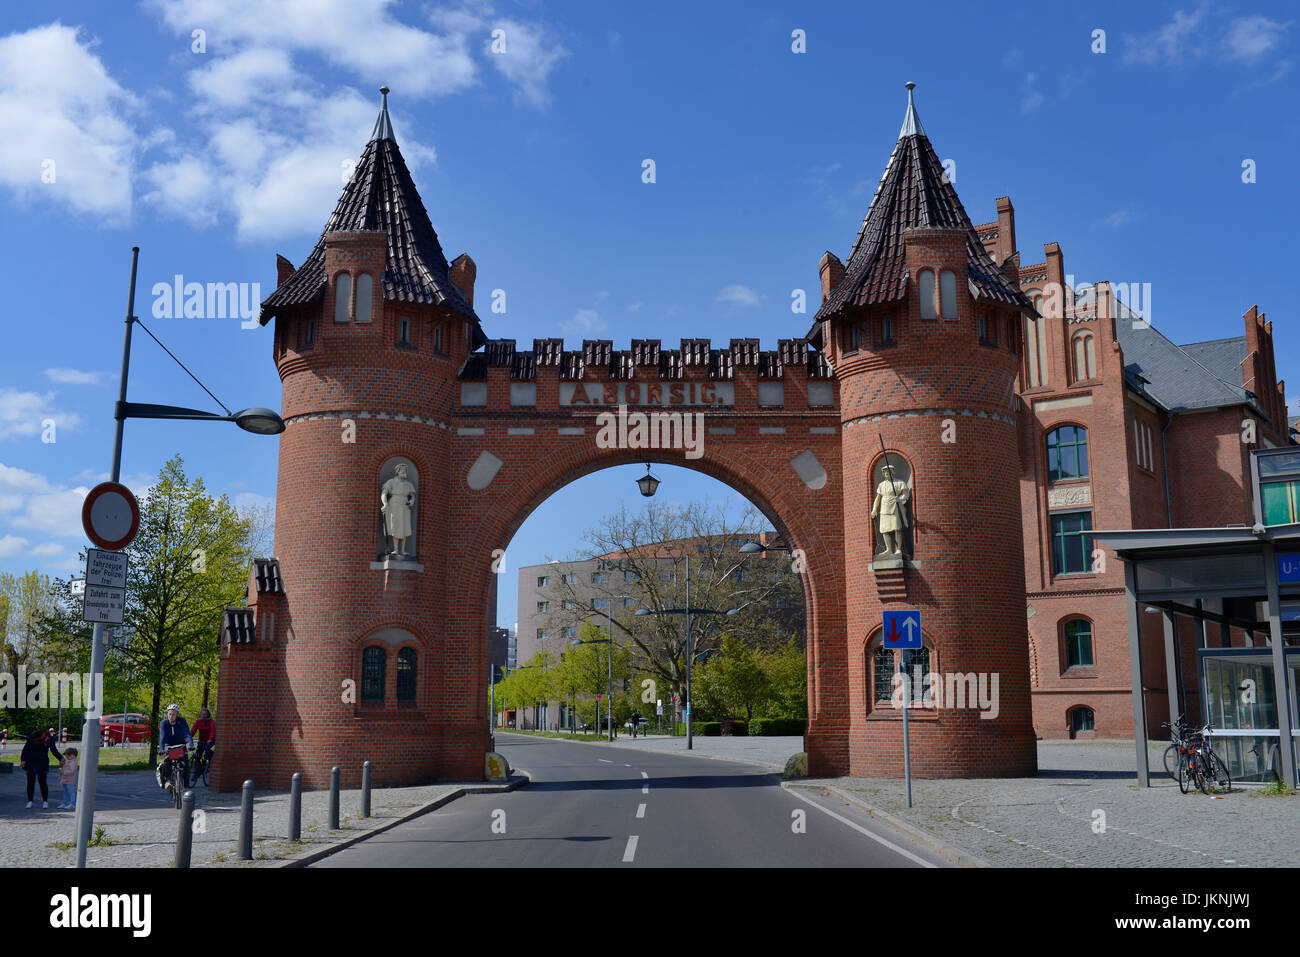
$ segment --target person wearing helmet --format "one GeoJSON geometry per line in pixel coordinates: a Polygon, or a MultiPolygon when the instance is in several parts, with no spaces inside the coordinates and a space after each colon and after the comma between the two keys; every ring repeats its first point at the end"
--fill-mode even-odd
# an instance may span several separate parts
{"type": "MultiPolygon", "coordinates": [[[[192,738],[190,729],[185,719],[180,714],[179,706],[174,703],[168,706],[165,719],[160,723],[158,740],[159,750],[165,754],[169,748],[183,745],[188,749],[192,747],[192,738]]],[[[165,756],[158,766],[157,773],[160,787],[171,790],[171,759],[165,756]]],[[[186,779],[188,779],[188,770],[186,770],[186,779]]]]}

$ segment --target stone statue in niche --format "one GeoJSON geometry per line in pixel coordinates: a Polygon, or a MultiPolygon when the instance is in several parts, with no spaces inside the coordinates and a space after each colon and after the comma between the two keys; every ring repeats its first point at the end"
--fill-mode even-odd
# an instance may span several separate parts
{"type": "Polygon", "coordinates": [[[878,554],[901,558],[905,555],[911,557],[907,533],[910,529],[911,523],[909,512],[912,491],[910,481],[904,481],[895,475],[895,466],[887,458],[880,469],[881,479],[877,486],[871,514],[884,545],[878,554]]]}
{"type": "Polygon", "coordinates": [[[389,545],[388,557],[406,558],[406,544],[412,533],[412,516],[417,488],[407,479],[407,465],[398,463],[395,470],[395,476],[384,483],[381,490],[381,509],[383,516],[385,534],[389,545]]]}

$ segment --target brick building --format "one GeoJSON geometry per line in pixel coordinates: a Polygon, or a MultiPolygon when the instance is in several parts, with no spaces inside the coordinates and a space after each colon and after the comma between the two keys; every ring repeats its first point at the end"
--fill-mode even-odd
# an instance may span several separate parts
{"type": "Polygon", "coordinates": [[[235,788],[244,778],[281,783],[300,770],[308,787],[324,787],[332,764],[356,787],[363,756],[374,762],[376,785],[481,776],[489,735],[487,691],[496,564],[524,518],[553,491],[599,468],[682,459],[678,442],[696,422],[707,441],[683,463],[728,484],[754,503],[801,561],[807,619],[809,768],[816,775],[901,773],[901,721],[887,694],[893,671],[997,680],[997,709],[924,703],[912,713],[912,767],[919,776],[1022,775],[1036,768],[1035,733],[1061,735],[1090,708],[1096,734],[1123,734],[1124,627],[1108,617],[1118,569],[1087,566],[1090,528],[1244,520],[1242,417],[1255,420],[1257,442],[1287,441],[1268,324],[1251,309],[1244,338],[1179,347],[1124,320],[1107,286],[1089,296],[1067,294],[1059,249],[1049,244],[1045,265],[1021,267],[1010,200],[999,200],[997,223],[974,227],[923,130],[910,98],[896,146],[847,260],[821,259],[822,305],[808,334],[762,350],[757,339],[685,339],[674,349],[655,339],[586,342],[489,340],[474,309],[475,262],[463,253],[449,263],[396,143],[386,106],[322,236],[300,268],[277,257],[278,287],[262,306],[283,388],[275,556],[255,567],[247,605],[223,617],[219,701],[224,744],[213,770],[216,787],[235,788]],[[900,652],[881,630],[882,610],[921,609],[923,648],[900,652]],[[627,408],[651,420],[651,436],[628,429],[614,445],[599,441],[608,414],[627,408]]]}

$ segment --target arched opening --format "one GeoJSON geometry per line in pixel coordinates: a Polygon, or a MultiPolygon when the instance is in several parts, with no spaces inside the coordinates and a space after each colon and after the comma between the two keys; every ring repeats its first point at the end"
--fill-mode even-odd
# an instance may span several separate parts
{"type": "MultiPolygon", "coordinates": [[[[600,642],[612,629],[615,639],[614,717],[624,732],[634,710],[655,731],[671,732],[684,718],[686,662],[690,660],[695,724],[781,717],[807,720],[811,682],[805,674],[799,683],[799,716],[790,713],[792,688],[771,686],[752,701],[724,700],[709,683],[710,672],[742,641],[765,669],[788,665],[792,640],[811,674],[811,584],[805,545],[771,503],[758,501],[721,476],[721,467],[683,467],[683,463],[652,465],[661,484],[655,498],[643,498],[634,481],[645,473],[640,456],[630,468],[609,467],[591,462],[540,491],[511,518],[509,544],[493,578],[495,657],[507,656],[510,671],[535,667],[540,654],[559,673],[572,654],[606,655],[606,644],[588,647],[574,642],[600,642]],[[660,610],[688,606],[717,614],[692,614],[689,634],[684,614],[659,614],[660,610]],[[755,554],[740,553],[741,545],[761,541],[768,548],[755,554]],[[637,616],[639,608],[656,613],[637,616]]],[[[517,701],[504,686],[493,723],[498,729],[508,725],[513,711],[516,728],[566,731],[594,723],[593,699],[600,683],[598,674],[587,685],[551,683],[548,701],[517,701]]],[[[601,695],[601,724],[607,725],[609,709],[607,688],[601,695]]],[[[790,734],[791,725],[771,726],[790,734]]]]}

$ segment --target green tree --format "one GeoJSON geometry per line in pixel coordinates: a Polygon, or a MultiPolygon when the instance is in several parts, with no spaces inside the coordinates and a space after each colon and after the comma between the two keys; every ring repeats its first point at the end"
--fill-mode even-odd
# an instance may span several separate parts
{"type": "Polygon", "coordinates": [[[762,712],[762,717],[785,718],[807,718],[807,665],[805,651],[792,639],[779,650],[764,656],[763,665],[768,677],[770,692],[767,704],[762,712]]]}

